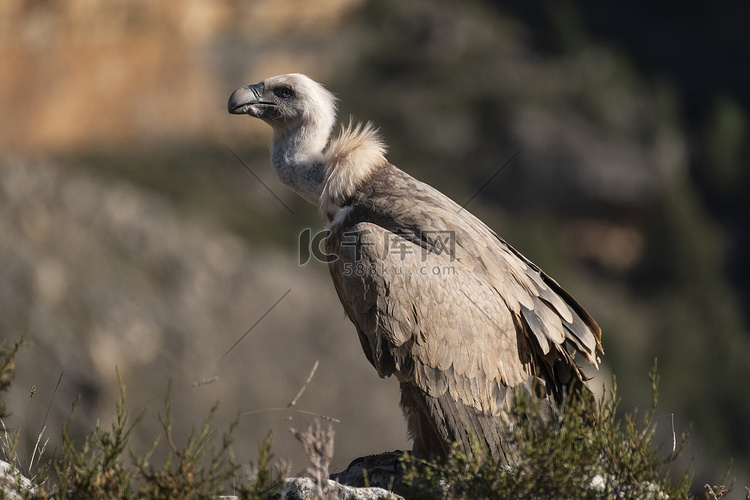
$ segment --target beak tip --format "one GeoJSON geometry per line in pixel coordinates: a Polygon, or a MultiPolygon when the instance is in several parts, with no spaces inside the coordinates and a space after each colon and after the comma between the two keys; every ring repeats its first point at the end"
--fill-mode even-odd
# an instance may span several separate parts
{"type": "Polygon", "coordinates": [[[245,113],[246,108],[243,106],[236,106],[235,103],[234,103],[230,101],[227,106],[227,110],[229,114],[241,114],[245,113]]]}
{"type": "Polygon", "coordinates": [[[230,96],[227,105],[227,109],[229,114],[241,114],[246,107],[240,98],[240,89],[236,89],[230,96]]]}
{"type": "Polygon", "coordinates": [[[252,104],[260,102],[259,101],[262,89],[258,88],[263,84],[260,84],[237,88],[230,96],[227,105],[228,112],[231,114],[249,114],[252,104]]]}

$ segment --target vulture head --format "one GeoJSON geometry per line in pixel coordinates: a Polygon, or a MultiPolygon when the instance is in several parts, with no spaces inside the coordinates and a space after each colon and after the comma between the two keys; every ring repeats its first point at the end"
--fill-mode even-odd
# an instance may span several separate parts
{"type": "Polygon", "coordinates": [[[289,132],[298,127],[314,125],[330,133],[336,116],[336,98],[321,85],[302,74],[288,74],[271,77],[257,84],[239,88],[231,94],[228,104],[228,111],[232,114],[246,114],[263,120],[277,130],[289,132]]]}
{"type": "Polygon", "coordinates": [[[260,83],[239,88],[232,93],[228,102],[229,114],[245,114],[263,120],[273,128],[274,133],[271,145],[272,165],[282,182],[311,203],[317,204],[321,193],[324,177],[323,154],[336,118],[336,97],[321,85],[302,74],[286,74],[268,78],[260,83]]]}

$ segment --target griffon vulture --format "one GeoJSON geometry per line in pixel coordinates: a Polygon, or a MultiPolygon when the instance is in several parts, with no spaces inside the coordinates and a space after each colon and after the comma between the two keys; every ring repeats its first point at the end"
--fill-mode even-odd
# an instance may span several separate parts
{"type": "Polygon", "coordinates": [[[330,92],[303,74],[286,74],[235,90],[228,101],[228,112],[258,117],[272,127],[271,164],[282,181],[305,199],[318,205],[328,221],[326,246],[332,280],[347,316],[355,325],[364,353],[381,377],[395,375],[401,387],[401,403],[416,452],[426,456],[446,456],[455,441],[464,451],[471,451],[473,443],[481,443],[496,459],[509,461],[511,452],[503,439],[504,413],[518,390],[542,401],[546,408],[557,408],[570,388],[584,388],[584,378],[574,360],[575,352],[598,369],[597,349],[601,350],[601,330],[591,316],[559,285],[472,214],[434,188],[413,178],[387,161],[384,144],[372,124],[344,127],[336,137],[330,138],[336,115],[336,99],[330,92]]]}

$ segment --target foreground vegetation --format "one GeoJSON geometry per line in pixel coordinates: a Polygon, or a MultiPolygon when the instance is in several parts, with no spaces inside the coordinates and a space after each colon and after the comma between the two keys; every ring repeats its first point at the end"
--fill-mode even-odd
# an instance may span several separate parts
{"type": "MultiPolygon", "coordinates": [[[[5,429],[2,459],[10,463],[19,474],[33,475],[34,489],[18,488],[26,499],[99,499],[106,498],[127,499],[144,498],[161,499],[165,498],[188,499],[215,498],[229,490],[241,499],[256,499],[271,498],[271,491],[280,483],[284,471],[272,467],[271,434],[260,444],[257,462],[249,465],[252,473],[243,472],[231,449],[232,434],[238,422],[237,418],[222,435],[217,447],[217,432],[212,423],[217,406],[210,411],[199,428],[192,431],[182,446],[175,443],[172,434],[173,417],[169,394],[164,399],[164,414],[159,416],[164,433],[143,456],[137,456],[128,450],[129,437],[133,429],[141,420],[144,414],[134,417],[125,410],[125,387],[120,384],[120,396],[116,404],[116,416],[109,427],[100,425],[80,443],[69,434],[70,421],[62,430],[62,449],[53,456],[48,467],[38,467],[37,471],[25,470],[14,450],[19,436],[18,430],[12,437],[5,429]],[[171,451],[159,465],[150,462],[156,447],[163,438],[171,451]],[[52,470],[50,478],[43,475],[46,470],[52,470]]],[[[18,342],[9,348],[2,347],[0,354],[0,393],[6,392],[12,383],[14,362],[22,343],[18,342]]],[[[8,414],[4,404],[0,403],[0,418],[5,418],[8,414]]],[[[0,490],[0,499],[6,497],[5,491],[0,490]]],[[[70,417],[75,416],[75,406],[70,417]]]]}
{"type": "Polygon", "coordinates": [[[450,460],[429,464],[412,458],[406,460],[408,467],[405,479],[412,492],[409,498],[433,498],[441,488],[449,490],[451,498],[477,499],[508,498],[633,498],[641,499],[690,498],[692,474],[689,470],[673,481],[667,468],[682,452],[687,442],[687,435],[683,435],[672,451],[665,456],[659,446],[654,443],[655,425],[654,420],[658,380],[655,367],[650,374],[653,393],[652,408],[641,417],[635,412],[620,419],[617,413],[618,400],[614,388],[600,402],[571,397],[558,421],[542,424],[535,418],[539,411],[539,406],[519,398],[512,410],[507,438],[518,451],[516,465],[510,467],[492,460],[481,463],[455,449],[450,460]]]}
{"type": "MultiPolygon", "coordinates": [[[[517,465],[510,467],[491,460],[481,462],[456,450],[448,461],[427,462],[405,454],[401,461],[403,476],[394,482],[396,492],[408,498],[444,498],[467,499],[515,498],[691,498],[692,475],[689,470],[675,478],[671,478],[669,466],[683,450],[688,437],[682,436],[672,452],[665,455],[654,441],[657,377],[655,367],[651,374],[653,395],[652,408],[642,416],[635,413],[618,416],[615,389],[599,402],[571,399],[559,420],[541,425],[533,416],[537,409],[523,400],[518,400],[510,419],[508,438],[518,447],[517,465]]],[[[220,438],[212,424],[215,407],[180,447],[172,437],[172,413],[169,394],[165,398],[163,415],[158,416],[164,433],[144,455],[138,456],[128,449],[129,436],[144,415],[133,417],[125,409],[125,390],[121,387],[114,420],[109,427],[100,425],[80,443],[71,436],[66,425],[62,430],[62,449],[51,458],[47,467],[37,465],[35,471],[25,470],[14,451],[19,434],[5,429],[1,458],[15,467],[19,486],[22,474],[33,478],[33,488],[17,488],[25,499],[166,498],[214,498],[227,492],[241,499],[274,498],[289,468],[274,462],[271,454],[272,434],[260,444],[257,461],[244,469],[232,453],[232,434],[238,421],[233,422],[220,438]],[[159,440],[166,441],[170,453],[158,464],[151,461],[159,440]],[[41,471],[50,471],[49,478],[41,471]]],[[[0,395],[12,384],[14,363],[22,344],[18,342],[10,346],[0,346],[0,395]]],[[[722,498],[728,491],[722,486],[709,490],[710,498],[722,498]]],[[[7,409],[0,399],[0,418],[8,416],[7,409]]],[[[0,490],[0,498],[12,497],[0,490]]]]}

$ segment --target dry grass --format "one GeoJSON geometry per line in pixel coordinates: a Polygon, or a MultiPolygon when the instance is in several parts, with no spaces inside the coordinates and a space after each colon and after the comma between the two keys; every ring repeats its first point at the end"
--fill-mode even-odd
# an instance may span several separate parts
{"type": "Polygon", "coordinates": [[[301,444],[309,460],[311,465],[305,469],[305,473],[313,479],[315,486],[317,497],[321,499],[333,499],[338,498],[335,488],[331,486],[329,466],[333,457],[334,449],[334,431],[330,424],[327,429],[322,429],[319,421],[317,419],[313,425],[309,425],[306,432],[300,432],[294,429],[289,429],[292,434],[301,444]]]}

